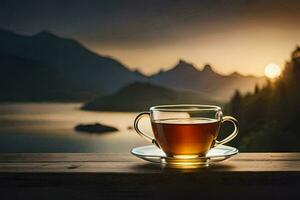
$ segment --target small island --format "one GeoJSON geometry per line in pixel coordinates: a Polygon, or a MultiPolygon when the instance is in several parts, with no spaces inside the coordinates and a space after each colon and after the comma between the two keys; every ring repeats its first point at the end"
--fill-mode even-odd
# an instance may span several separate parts
{"type": "Polygon", "coordinates": [[[80,132],[95,133],[101,133],[114,132],[118,131],[118,129],[114,127],[112,127],[98,123],[93,123],[95,124],[80,124],[76,126],[75,125],[75,130],[80,132]]]}

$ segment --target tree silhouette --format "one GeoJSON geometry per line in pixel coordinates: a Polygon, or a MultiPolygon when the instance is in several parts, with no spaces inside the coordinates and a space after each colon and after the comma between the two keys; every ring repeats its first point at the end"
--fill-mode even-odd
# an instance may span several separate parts
{"type": "Polygon", "coordinates": [[[239,91],[236,91],[229,104],[227,107],[230,113],[238,118],[241,126],[241,133],[240,133],[238,146],[241,150],[248,151],[300,151],[300,135],[296,133],[300,131],[298,124],[298,119],[300,112],[300,108],[299,104],[300,100],[300,49],[298,45],[297,48],[292,52],[291,61],[287,62],[281,76],[277,79],[273,81],[270,80],[260,89],[257,84],[253,93],[249,94],[241,95],[239,91]]]}

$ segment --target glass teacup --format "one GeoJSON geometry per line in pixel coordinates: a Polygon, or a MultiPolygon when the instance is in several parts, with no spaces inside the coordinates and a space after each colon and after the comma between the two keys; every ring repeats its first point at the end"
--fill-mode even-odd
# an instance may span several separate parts
{"type": "Polygon", "coordinates": [[[187,105],[183,104],[181,105],[168,105],[154,106],[150,108],[150,112],[145,112],[141,113],[135,118],[134,127],[137,133],[163,150],[168,157],[181,158],[187,158],[204,157],[210,149],[218,145],[224,144],[230,141],[238,134],[239,128],[237,120],[230,116],[224,116],[220,107],[209,105],[187,105]],[[155,138],[153,138],[147,134],[144,133],[139,129],[138,124],[141,118],[146,116],[149,116],[151,121],[152,128],[155,138]],[[232,133],[227,137],[219,142],[217,139],[221,124],[226,121],[233,123],[234,129],[232,133]]]}

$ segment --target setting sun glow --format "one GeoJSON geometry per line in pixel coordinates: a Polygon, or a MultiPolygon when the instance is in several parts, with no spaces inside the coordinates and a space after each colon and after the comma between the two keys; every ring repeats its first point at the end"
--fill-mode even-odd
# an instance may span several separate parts
{"type": "Polygon", "coordinates": [[[266,76],[271,79],[277,78],[281,73],[281,71],[280,67],[276,64],[272,63],[273,64],[268,64],[265,68],[264,73],[265,71],[265,76],[266,76]]]}

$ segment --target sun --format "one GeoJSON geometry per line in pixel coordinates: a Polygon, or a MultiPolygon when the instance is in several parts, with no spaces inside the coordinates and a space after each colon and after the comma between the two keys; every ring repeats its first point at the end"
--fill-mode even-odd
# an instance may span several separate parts
{"type": "Polygon", "coordinates": [[[276,64],[273,63],[269,64],[265,67],[264,73],[265,71],[265,76],[266,76],[271,79],[278,78],[276,77],[280,76],[281,72],[281,68],[276,64]]]}

